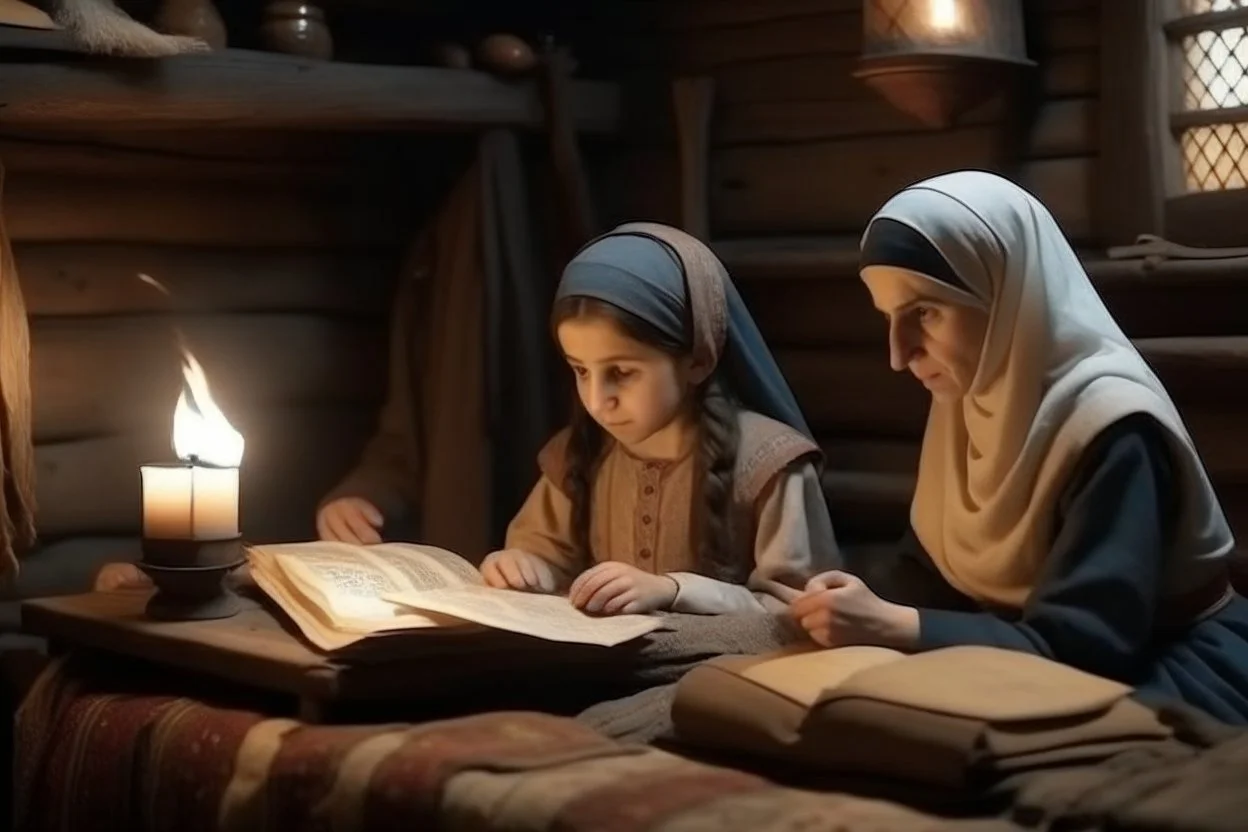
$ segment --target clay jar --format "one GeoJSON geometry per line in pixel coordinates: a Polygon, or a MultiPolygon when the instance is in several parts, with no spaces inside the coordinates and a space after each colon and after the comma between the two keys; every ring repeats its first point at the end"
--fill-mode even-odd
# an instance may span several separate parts
{"type": "Polygon", "coordinates": [[[297,0],[274,0],[266,5],[261,30],[262,39],[267,49],[277,52],[327,60],[332,57],[333,49],[332,37],[321,7],[297,0]]]}
{"type": "Polygon", "coordinates": [[[531,46],[520,37],[504,33],[497,33],[489,36],[482,40],[477,49],[478,60],[484,67],[493,72],[506,75],[521,75],[533,70],[538,62],[535,52],[531,46]]]}
{"type": "Polygon", "coordinates": [[[163,0],[153,20],[154,27],[163,34],[186,36],[203,40],[213,50],[225,49],[227,42],[227,30],[221,17],[211,0],[163,0]]]}

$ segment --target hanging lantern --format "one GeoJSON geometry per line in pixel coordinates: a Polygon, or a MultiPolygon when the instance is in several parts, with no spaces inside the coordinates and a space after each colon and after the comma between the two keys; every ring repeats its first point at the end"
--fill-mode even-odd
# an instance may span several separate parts
{"type": "Polygon", "coordinates": [[[853,73],[896,107],[932,127],[948,127],[961,115],[1003,89],[1019,68],[1035,66],[1026,56],[1022,0],[863,0],[863,52],[858,69],[853,73]]]}

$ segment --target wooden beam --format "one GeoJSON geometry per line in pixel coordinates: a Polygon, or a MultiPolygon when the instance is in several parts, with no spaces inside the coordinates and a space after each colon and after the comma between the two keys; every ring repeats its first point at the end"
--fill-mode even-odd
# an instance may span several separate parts
{"type": "Polygon", "coordinates": [[[416,226],[415,206],[410,203],[421,183],[417,180],[409,192],[399,192],[394,187],[369,191],[324,187],[317,181],[278,189],[261,184],[245,187],[236,182],[196,182],[117,180],[19,173],[8,178],[3,199],[10,237],[16,242],[134,242],[228,247],[301,246],[312,248],[389,247],[403,244],[416,226]]]}
{"type": "Polygon", "coordinates": [[[47,175],[57,177],[125,179],[146,182],[167,180],[188,183],[233,183],[270,186],[299,185],[315,182],[325,185],[347,186],[356,172],[347,162],[334,165],[296,159],[264,160],[195,158],[185,154],[159,153],[86,142],[60,140],[48,137],[32,138],[0,136],[0,159],[8,176],[47,175]]]}
{"type": "Polygon", "coordinates": [[[166,436],[181,384],[180,359],[171,324],[178,324],[208,377],[217,404],[232,417],[258,407],[348,403],[371,409],[384,393],[386,334],[383,324],[337,320],[310,314],[213,314],[170,319],[159,316],[36,319],[31,325],[31,370],[35,442],[50,442],[148,428],[166,436]]]}
{"type": "MultiPolygon", "coordinates": [[[[722,108],[713,122],[712,140],[715,145],[752,144],[770,142],[793,142],[905,133],[922,133],[933,135],[935,131],[878,97],[841,101],[800,101],[748,102],[722,108]]],[[[1041,106],[1024,144],[1024,155],[1029,158],[1095,155],[1099,137],[1097,132],[1098,106],[1095,98],[1071,98],[1047,101],[1041,106]]],[[[998,97],[959,118],[958,128],[998,123],[1003,119],[1003,99],[998,97]]]]}
{"type": "MultiPolygon", "coordinates": [[[[538,91],[531,81],[510,82],[481,72],[422,66],[388,66],[323,62],[242,50],[227,50],[205,55],[188,55],[149,61],[127,61],[87,58],[58,62],[0,62],[0,125],[46,128],[118,127],[128,129],[163,129],[192,126],[203,127],[361,130],[429,128],[464,129],[494,126],[541,127],[545,111],[538,91]]],[[[572,86],[573,121],[578,129],[593,132],[614,132],[619,118],[618,89],[607,82],[576,81],[572,86]]]]}
{"type": "MultiPolygon", "coordinates": [[[[712,125],[713,145],[792,141],[899,132],[932,132],[918,121],[896,109],[851,74],[857,60],[853,56],[829,55],[757,63],[755,74],[722,72],[712,75],[716,80],[716,110],[712,125]]],[[[1033,132],[1046,136],[1053,125],[1078,123],[1083,146],[1095,150],[1100,136],[1096,128],[1099,65],[1095,51],[1064,53],[1045,61],[1040,70],[1042,107],[1033,132]]],[[[664,107],[667,76],[648,79],[632,79],[626,87],[622,133],[627,141],[669,143],[675,130],[668,108],[664,107]]],[[[1004,96],[998,96],[959,119],[961,128],[1000,121],[1004,96]]]]}
{"type": "MultiPolygon", "coordinates": [[[[903,134],[795,144],[730,147],[717,150],[712,157],[711,205],[713,228],[720,235],[831,231],[851,233],[860,232],[874,211],[899,189],[933,175],[961,169],[1004,170],[1011,166],[1000,127],[975,127],[931,133],[903,134]]],[[[1017,179],[1048,206],[1068,236],[1076,240],[1089,239],[1091,223],[1089,218],[1090,186],[1096,159],[1088,156],[1030,161],[1021,167],[1017,179]]]]}
{"type": "MultiPolygon", "coordinates": [[[[856,277],[859,237],[854,234],[832,236],[748,237],[715,240],[712,246],[736,279],[754,280],[803,278],[814,279],[856,277]]],[[[1168,286],[1182,288],[1199,285],[1202,289],[1224,283],[1248,285],[1248,258],[1204,259],[1173,259],[1154,262],[1146,259],[1107,259],[1098,251],[1080,251],[1083,266],[1098,287],[1121,283],[1130,286],[1168,286]]]]}
{"type": "Polygon", "coordinates": [[[331,316],[371,318],[382,327],[400,264],[400,255],[351,250],[200,248],[181,246],[75,243],[19,243],[14,245],[18,275],[30,317],[86,317],[168,313],[172,310],[191,313],[262,312],[289,314],[315,312],[331,316]],[[137,278],[141,272],[159,279],[172,293],[172,300],[137,278]]]}
{"type": "MultiPolygon", "coordinates": [[[[773,347],[830,347],[852,344],[881,346],[885,326],[857,277],[858,257],[856,236],[746,239],[718,241],[713,246],[731,272],[764,335],[773,347]]],[[[1248,307],[1248,257],[1238,263],[1207,261],[1168,261],[1152,266],[1143,261],[1110,261],[1091,255],[1084,257],[1085,266],[1105,304],[1126,333],[1134,338],[1235,336],[1244,333],[1243,310],[1248,307]]]]}
{"type": "Polygon", "coordinates": [[[1169,84],[1164,82],[1166,46],[1158,0],[1141,0],[1131,3],[1101,3],[1101,44],[1100,145],[1108,151],[1100,157],[1095,195],[1097,236],[1106,245],[1127,244],[1143,233],[1165,234],[1164,212],[1167,174],[1164,150],[1169,84]]]}

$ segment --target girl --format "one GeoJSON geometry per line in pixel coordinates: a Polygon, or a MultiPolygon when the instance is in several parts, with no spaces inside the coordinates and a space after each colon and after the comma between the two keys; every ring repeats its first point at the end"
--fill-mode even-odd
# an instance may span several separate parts
{"type": "Polygon", "coordinates": [[[911,372],[933,394],[911,514],[912,527],[899,561],[865,581],[840,571],[816,577],[790,610],[814,640],[824,645],[882,644],[912,651],[975,643],[1029,651],[1138,687],[1145,698],[1180,698],[1226,721],[1248,722],[1248,604],[1230,589],[1226,561],[1234,541],[1185,424],[1163,387],[1107,311],[1048,210],[1010,181],[982,172],[961,172],[929,179],[894,196],[870,222],[861,245],[861,278],[888,323],[891,367],[911,372]]]}
{"type": "Polygon", "coordinates": [[[705,614],[760,610],[781,611],[813,574],[839,564],[839,555],[816,468],[820,453],[789,388],[721,263],[705,245],[677,229],[648,222],[621,226],[586,246],[564,270],[551,317],[555,337],[575,377],[577,393],[572,424],[548,443],[539,456],[541,478],[508,530],[505,549],[487,556],[480,569],[489,585],[542,592],[568,591],[571,602],[588,612],[611,614],[667,610],[705,614]]]}

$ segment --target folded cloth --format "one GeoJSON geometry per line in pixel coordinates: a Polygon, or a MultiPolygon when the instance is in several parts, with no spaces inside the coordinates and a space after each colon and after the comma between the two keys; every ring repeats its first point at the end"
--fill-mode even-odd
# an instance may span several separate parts
{"type": "Polygon", "coordinates": [[[1173,732],[1152,710],[1130,698],[1131,687],[1029,654],[979,646],[953,647],[910,656],[884,648],[854,647],[826,650],[798,645],[766,656],[719,658],[694,669],[678,683],[671,713],[676,734],[682,742],[782,759],[831,771],[885,776],[943,787],[982,787],[1006,775],[1043,766],[1094,762],[1131,748],[1168,739],[1173,732]]]}

